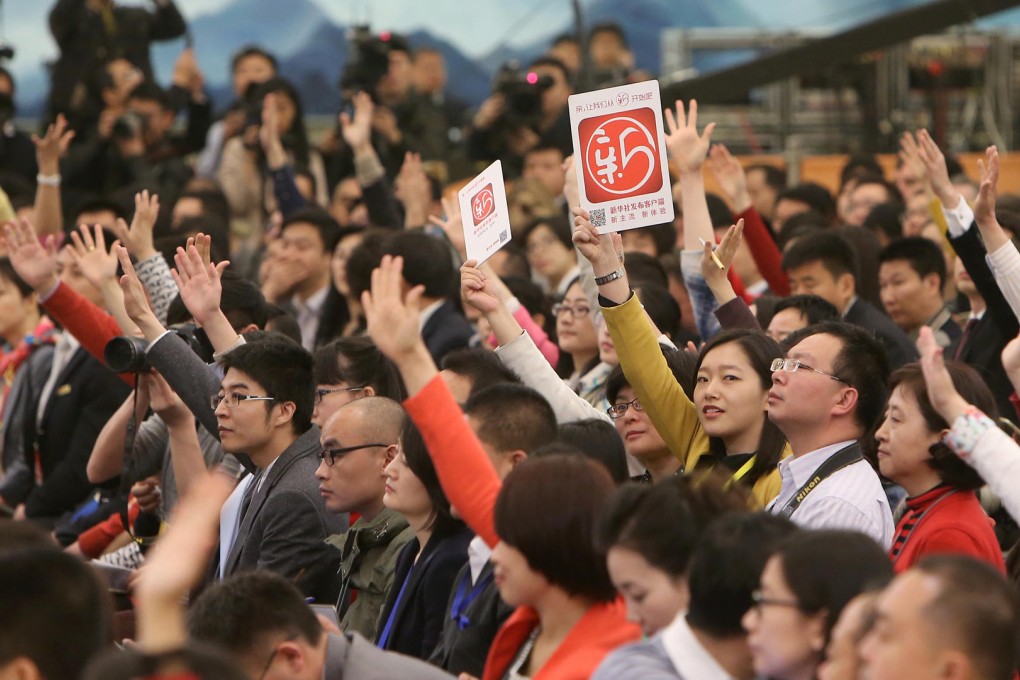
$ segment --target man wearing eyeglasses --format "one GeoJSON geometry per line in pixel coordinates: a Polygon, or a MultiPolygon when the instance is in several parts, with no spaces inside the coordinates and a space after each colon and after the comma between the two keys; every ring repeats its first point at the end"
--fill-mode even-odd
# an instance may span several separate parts
{"type": "MultiPolygon", "coordinates": [[[[319,430],[310,424],[314,396],[311,355],[291,340],[269,338],[237,347],[222,357],[221,364],[225,372],[219,391],[212,398],[220,440],[225,452],[247,455],[256,469],[240,498],[235,535],[227,555],[221,555],[220,573],[222,577],[254,569],[273,571],[290,579],[304,594],[322,602],[334,602],[336,594],[335,574],[338,560],[334,550],[323,541],[346,528],[346,515],[330,512],[322,498],[314,474],[318,464],[319,430]]],[[[221,535],[221,546],[230,538],[221,535]]]]}
{"type": "Polygon", "coordinates": [[[360,516],[347,532],[330,536],[326,541],[340,552],[340,568],[338,572],[339,593],[336,603],[343,630],[348,633],[358,632],[370,641],[375,638],[376,624],[393,580],[397,557],[403,546],[416,535],[400,514],[384,506],[385,479],[382,472],[398,452],[397,440],[407,416],[398,402],[382,397],[371,396],[345,403],[323,424],[318,468],[314,471],[326,508],[335,513],[357,512],[360,516]],[[350,602],[355,591],[358,598],[350,602]]]}
{"type": "Polygon", "coordinates": [[[860,438],[871,435],[884,410],[888,361],[882,345],[867,331],[847,323],[825,322],[796,332],[787,339],[791,347],[786,359],[777,359],[773,364],[773,385],[768,397],[769,417],[789,440],[793,455],[779,463],[782,485],[779,495],[768,508],[770,512],[784,516],[804,527],[855,530],[869,535],[886,548],[890,546],[894,533],[894,525],[886,496],[877,474],[861,453],[860,438]]]}

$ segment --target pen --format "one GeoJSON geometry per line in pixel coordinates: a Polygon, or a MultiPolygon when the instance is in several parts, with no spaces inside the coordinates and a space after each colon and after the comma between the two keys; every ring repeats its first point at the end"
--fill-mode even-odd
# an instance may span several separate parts
{"type": "MultiPolygon", "coordinates": [[[[712,251],[711,256],[717,267],[721,270],[726,268],[717,256],[714,251],[714,246],[712,251]]],[[[706,245],[706,241],[699,237],[698,239],[703,247],[706,245]]]]}

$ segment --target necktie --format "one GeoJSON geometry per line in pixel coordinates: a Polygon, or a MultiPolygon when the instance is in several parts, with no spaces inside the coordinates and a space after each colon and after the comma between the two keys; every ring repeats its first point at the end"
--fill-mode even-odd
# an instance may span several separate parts
{"type": "Polygon", "coordinates": [[[953,356],[953,360],[959,360],[968,341],[971,333],[978,320],[977,318],[971,317],[965,325],[964,330],[953,356]]]}

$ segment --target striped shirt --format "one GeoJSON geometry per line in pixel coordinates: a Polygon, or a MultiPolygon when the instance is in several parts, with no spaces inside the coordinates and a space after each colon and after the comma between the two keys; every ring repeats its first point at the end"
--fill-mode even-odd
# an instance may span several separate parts
{"type": "MultiPolygon", "coordinates": [[[[887,498],[877,474],[867,460],[860,460],[833,473],[820,482],[806,497],[790,518],[795,524],[812,529],[841,529],[861,532],[873,538],[885,549],[889,549],[896,531],[887,498]]],[[[803,455],[784,459],[778,464],[781,478],[781,487],[779,495],[768,508],[769,513],[778,514],[823,463],[841,450],[856,443],[852,440],[833,444],[803,455]]]]}

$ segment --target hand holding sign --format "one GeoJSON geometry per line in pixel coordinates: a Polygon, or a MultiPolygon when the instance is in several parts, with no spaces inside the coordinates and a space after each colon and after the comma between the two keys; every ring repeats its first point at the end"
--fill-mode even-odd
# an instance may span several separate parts
{"type": "Polygon", "coordinates": [[[464,237],[467,258],[481,263],[511,240],[510,223],[501,163],[496,161],[474,179],[458,193],[459,204],[463,217],[464,237]]]}

